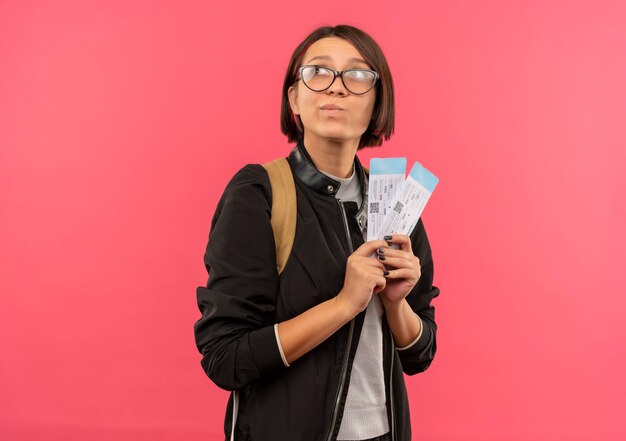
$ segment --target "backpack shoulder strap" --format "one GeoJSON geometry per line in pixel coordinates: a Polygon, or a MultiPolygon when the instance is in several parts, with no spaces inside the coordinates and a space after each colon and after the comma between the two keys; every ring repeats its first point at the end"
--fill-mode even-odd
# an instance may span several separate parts
{"type": "Polygon", "coordinates": [[[262,165],[268,173],[272,190],[271,222],[275,240],[276,252],[276,262],[279,275],[283,271],[292,248],[295,237],[297,212],[297,206],[295,186],[290,166],[286,158],[279,158],[275,160],[262,165]]]}

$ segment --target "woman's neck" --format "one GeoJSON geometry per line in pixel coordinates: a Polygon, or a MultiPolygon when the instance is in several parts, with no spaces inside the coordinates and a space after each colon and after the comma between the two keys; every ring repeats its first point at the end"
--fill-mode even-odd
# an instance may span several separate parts
{"type": "Polygon", "coordinates": [[[306,149],[312,160],[318,169],[331,175],[342,178],[349,178],[352,174],[354,161],[359,142],[359,139],[353,140],[332,140],[308,137],[305,132],[303,141],[306,149]]]}

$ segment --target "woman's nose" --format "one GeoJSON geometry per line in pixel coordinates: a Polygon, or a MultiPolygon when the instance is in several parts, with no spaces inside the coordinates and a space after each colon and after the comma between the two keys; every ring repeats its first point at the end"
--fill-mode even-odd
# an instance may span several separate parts
{"type": "Polygon", "coordinates": [[[346,95],[348,92],[345,87],[343,83],[342,78],[338,75],[337,75],[334,80],[332,84],[330,86],[326,91],[327,93],[332,94],[339,94],[346,95]]]}

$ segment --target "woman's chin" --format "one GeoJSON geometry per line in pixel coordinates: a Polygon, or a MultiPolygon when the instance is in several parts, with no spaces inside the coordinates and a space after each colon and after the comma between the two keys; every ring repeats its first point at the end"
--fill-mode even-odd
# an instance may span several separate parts
{"type": "Polygon", "coordinates": [[[357,139],[356,140],[360,139],[360,135],[354,133],[348,132],[345,130],[338,129],[336,130],[326,130],[320,131],[316,133],[316,137],[330,141],[335,142],[344,142],[357,139]]]}

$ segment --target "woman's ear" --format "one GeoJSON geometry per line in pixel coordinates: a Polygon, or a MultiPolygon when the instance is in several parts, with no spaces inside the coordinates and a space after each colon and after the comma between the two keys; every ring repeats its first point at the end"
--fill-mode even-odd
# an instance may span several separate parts
{"type": "Polygon", "coordinates": [[[293,85],[289,87],[288,92],[288,97],[291,110],[294,115],[299,115],[300,111],[299,113],[297,102],[297,90],[293,85]]]}

